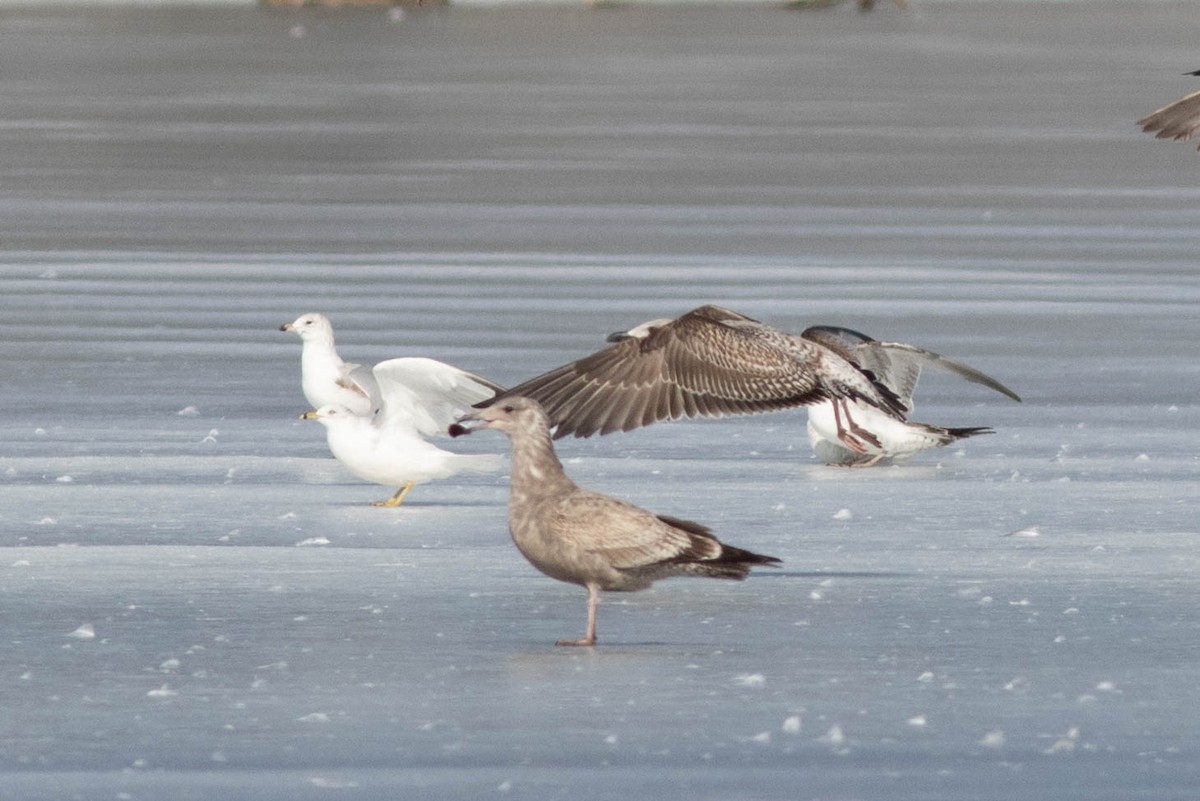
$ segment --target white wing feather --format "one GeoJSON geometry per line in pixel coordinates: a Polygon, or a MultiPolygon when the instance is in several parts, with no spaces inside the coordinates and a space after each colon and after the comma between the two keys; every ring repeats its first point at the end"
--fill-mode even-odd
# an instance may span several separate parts
{"type": "Polygon", "coordinates": [[[375,418],[376,425],[414,430],[425,436],[444,434],[451,423],[470,410],[473,404],[493,398],[501,388],[484,378],[432,359],[406,356],[381,362],[372,369],[382,402],[375,418]]]}

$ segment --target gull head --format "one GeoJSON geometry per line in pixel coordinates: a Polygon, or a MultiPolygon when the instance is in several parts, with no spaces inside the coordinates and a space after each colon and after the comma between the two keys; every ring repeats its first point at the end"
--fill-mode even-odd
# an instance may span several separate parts
{"type": "Polygon", "coordinates": [[[316,410],[305,412],[298,417],[302,420],[314,420],[328,427],[342,424],[353,420],[357,417],[351,409],[341,405],[332,404],[322,406],[316,410]]]}
{"type": "Polygon", "coordinates": [[[291,331],[297,333],[303,340],[325,337],[332,337],[332,326],[328,318],[318,313],[309,313],[299,317],[295,321],[280,326],[280,331],[291,331]]]}
{"type": "Polygon", "coordinates": [[[517,430],[536,430],[540,428],[548,431],[549,425],[548,418],[540,405],[532,399],[520,396],[512,396],[503,398],[484,408],[460,418],[449,427],[449,434],[454,438],[483,429],[497,430],[510,435],[517,430]]]}
{"type": "Polygon", "coordinates": [[[672,322],[672,319],[662,318],[645,322],[626,331],[622,332],[613,332],[607,336],[606,341],[611,342],[619,342],[628,339],[634,339],[643,340],[647,338],[656,330],[672,322]]]}

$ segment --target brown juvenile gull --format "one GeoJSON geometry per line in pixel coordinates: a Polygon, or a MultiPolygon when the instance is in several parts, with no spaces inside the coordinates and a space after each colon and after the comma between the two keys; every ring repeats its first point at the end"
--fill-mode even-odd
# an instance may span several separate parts
{"type": "MultiPolygon", "coordinates": [[[[902,419],[862,402],[825,400],[808,407],[808,436],[815,453],[829,465],[867,467],[883,462],[907,459],[921,451],[971,436],[991,432],[987,427],[950,428],[925,424],[902,419]],[[850,436],[859,446],[853,450],[838,437],[838,420],[843,417],[854,420],[856,427],[850,436]]],[[[832,326],[813,326],[802,332],[800,337],[828,348],[871,376],[899,398],[906,414],[913,410],[912,397],[923,365],[933,366],[974,383],[979,383],[1018,401],[1020,397],[994,379],[975,369],[932,352],[909,344],[879,341],[851,329],[832,326]]],[[[643,339],[671,320],[653,320],[627,331],[609,334],[608,341],[620,341],[628,338],[643,339]]]]}
{"type": "Polygon", "coordinates": [[[508,526],[515,545],[533,566],[551,578],[585,587],[588,592],[587,631],[582,639],[557,641],[560,646],[593,646],[596,641],[596,609],[600,591],[635,591],[645,589],[658,579],[687,575],[742,580],[754,565],[779,565],[778,559],[722,544],[707,528],[697,523],[656,514],[611,497],[580,488],[566,476],[552,446],[547,415],[537,403],[529,398],[511,396],[462,418],[449,431],[455,437],[484,427],[506,433],[511,439],[511,479],[508,526]]]}
{"type": "Polygon", "coordinates": [[[546,410],[558,438],[571,434],[580,437],[630,430],[660,421],[689,417],[715,417],[766,412],[832,401],[838,440],[855,452],[866,452],[861,442],[873,439],[848,412],[861,404],[902,421],[908,409],[896,393],[873,375],[823,343],[777,330],[736,312],[708,304],[672,320],[655,320],[609,338],[618,340],[611,347],[533,378],[497,396],[520,395],[536,399],[546,410]]]}
{"type": "MultiPolygon", "coordinates": [[[[1193,138],[1200,132],[1200,91],[1188,95],[1161,108],[1137,122],[1145,132],[1153,132],[1158,139],[1187,140],[1193,138]]],[[[1185,74],[1192,75],[1200,75],[1200,70],[1185,74]]]]}
{"type": "MultiPolygon", "coordinates": [[[[852,416],[860,429],[870,432],[871,437],[857,437],[861,450],[851,449],[838,439],[837,430],[838,410],[832,400],[808,407],[808,437],[815,453],[828,464],[861,467],[868,467],[885,461],[904,460],[924,450],[945,445],[973,435],[992,433],[992,429],[985,427],[952,428],[925,424],[887,415],[868,405],[853,401],[846,404],[847,416],[852,416]]],[[[830,348],[857,366],[869,372],[899,397],[908,413],[913,409],[912,397],[923,366],[935,367],[971,382],[980,384],[1019,402],[1020,397],[1001,383],[973,368],[924,349],[904,343],[879,341],[851,329],[832,326],[812,326],[800,336],[830,348]]]]}

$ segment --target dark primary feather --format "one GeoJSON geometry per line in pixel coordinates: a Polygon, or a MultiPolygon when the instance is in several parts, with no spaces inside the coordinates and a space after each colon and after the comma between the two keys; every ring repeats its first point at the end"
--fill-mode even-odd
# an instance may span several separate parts
{"type": "Polygon", "coordinates": [[[753,565],[777,566],[783,563],[779,559],[721,543],[708,527],[695,522],[658,514],[658,519],[675,529],[685,532],[689,538],[689,546],[675,556],[665,561],[669,564],[682,565],[695,565],[701,573],[714,577],[740,580],[746,577],[753,565]]]}
{"type": "Polygon", "coordinates": [[[871,372],[878,382],[894,392],[903,403],[906,412],[911,411],[911,401],[922,367],[930,366],[958,376],[970,382],[980,384],[1019,402],[1022,398],[995,379],[969,366],[924,349],[903,343],[880,341],[851,329],[832,326],[813,326],[802,332],[801,337],[814,341],[834,351],[847,360],[864,370],[871,372]]]}

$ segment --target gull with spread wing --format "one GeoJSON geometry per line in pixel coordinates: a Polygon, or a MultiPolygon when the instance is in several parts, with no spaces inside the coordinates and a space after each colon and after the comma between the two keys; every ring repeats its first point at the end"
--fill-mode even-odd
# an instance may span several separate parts
{"type": "Polygon", "coordinates": [[[907,421],[913,387],[922,364],[935,365],[1016,398],[1013,393],[978,371],[918,348],[897,343],[880,343],[848,329],[815,326],[798,335],[787,334],[730,310],[708,304],[675,319],[657,319],[609,336],[611,347],[528,380],[498,397],[525,395],[543,404],[559,438],[571,434],[580,437],[630,430],[657,422],[685,417],[720,417],[808,406],[821,440],[831,442],[834,463],[874,464],[890,455],[898,456],[957,439],[986,429],[941,429],[907,421]]]}
{"type": "Polygon", "coordinates": [[[379,409],[371,416],[357,415],[350,408],[336,404],[327,404],[301,415],[301,419],[319,421],[325,428],[329,447],[336,459],[355,475],[367,481],[399,488],[391,498],[371,505],[398,507],[416,484],[447,477],[463,471],[486,472],[499,469],[500,459],[494,455],[464,455],[446,451],[427,441],[425,437],[446,432],[448,426],[473,403],[493,397],[498,387],[481,378],[433,360],[420,358],[401,358],[381,362],[372,370],[382,401],[379,409]]]}

